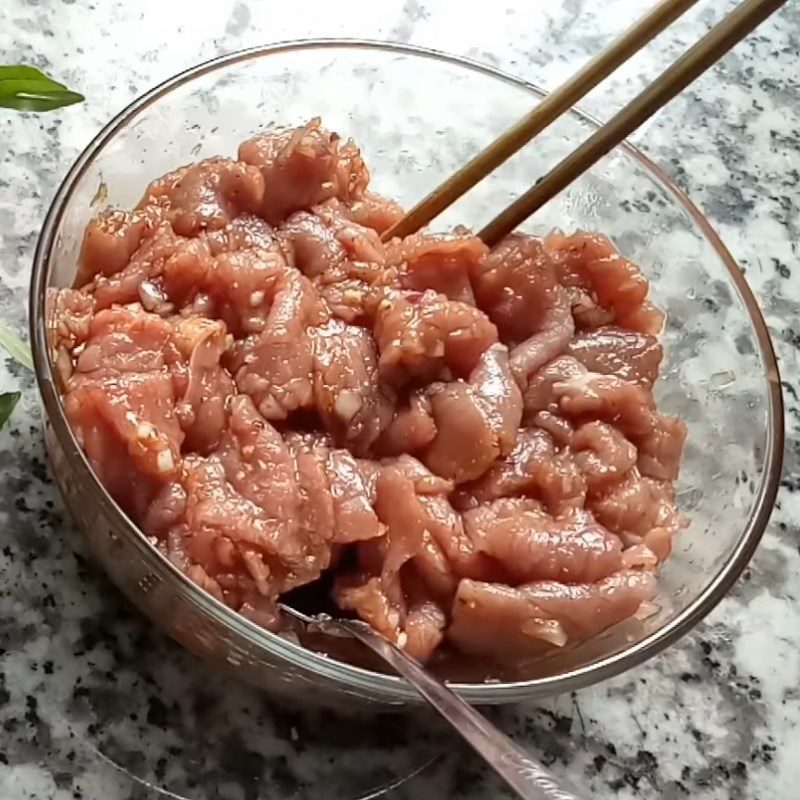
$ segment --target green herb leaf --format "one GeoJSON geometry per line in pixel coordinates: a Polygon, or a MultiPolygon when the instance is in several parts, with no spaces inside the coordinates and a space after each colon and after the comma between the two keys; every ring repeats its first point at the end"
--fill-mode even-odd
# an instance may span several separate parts
{"type": "Polygon", "coordinates": [[[4,427],[21,396],[20,392],[8,392],[0,394],[0,430],[4,427]]]}
{"type": "Polygon", "coordinates": [[[34,80],[49,85],[54,88],[66,89],[65,85],[57,82],[35,67],[27,65],[13,65],[9,66],[0,66],[0,81],[7,80],[34,80]]]}
{"type": "Polygon", "coordinates": [[[0,321],[0,347],[3,347],[14,360],[29,370],[33,371],[34,367],[30,348],[6,325],[0,321]]]}
{"type": "Polygon", "coordinates": [[[43,112],[81,102],[86,99],[81,95],[68,89],[65,85],[54,80],[36,68],[28,65],[14,65],[12,66],[0,66],[0,106],[14,109],[43,112]]]}

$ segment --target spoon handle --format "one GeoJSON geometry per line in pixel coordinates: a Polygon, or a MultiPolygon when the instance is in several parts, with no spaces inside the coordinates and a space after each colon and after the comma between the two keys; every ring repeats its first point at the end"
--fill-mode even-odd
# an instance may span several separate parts
{"type": "Polygon", "coordinates": [[[423,668],[420,664],[401,649],[385,639],[364,623],[348,620],[336,620],[334,624],[359,640],[380,656],[414,687],[429,704],[433,706],[518,795],[525,800],[580,800],[572,791],[564,789],[555,777],[476,710],[423,668]]]}

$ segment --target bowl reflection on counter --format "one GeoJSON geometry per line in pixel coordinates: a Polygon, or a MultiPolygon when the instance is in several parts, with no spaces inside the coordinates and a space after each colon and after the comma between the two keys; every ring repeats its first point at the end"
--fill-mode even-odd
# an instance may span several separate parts
{"type": "MultiPolygon", "coordinates": [[[[47,289],[71,285],[84,226],[106,207],[135,205],[149,180],[190,161],[230,152],[264,124],[299,124],[320,115],[326,127],[356,139],[373,171],[372,188],[410,206],[542,98],[542,90],[487,67],[427,50],[383,43],[327,40],[279,44],[225,56],[181,73],[135,101],[100,132],[71,168],[49,210],[36,252],[31,287],[31,341],[46,420],[45,438],[57,485],[96,558],[124,594],[150,619],[186,647],[270,691],[308,700],[341,707],[398,706],[419,701],[413,691],[397,678],[328,657],[256,626],[199,589],[157,551],[125,516],[96,480],[66,421],[52,368],[48,346],[47,289]]],[[[745,567],[759,541],[775,501],[783,447],[782,399],[776,362],[764,320],[740,270],[701,214],[660,169],[628,144],[616,149],[522,227],[540,235],[552,228],[598,230],[610,235],[624,255],[640,265],[651,282],[652,299],[669,314],[664,339],[666,354],[656,393],[661,410],[681,416],[690,426],[677,500],[692,522],[661,571],[658,597],[646,617],[625,623],[591,641],[544,658],[516,679],[476,683],[468,673],[453,675],[459,693],[476,703],[500,703],[579,689],[638,665],[681,637],[718,603],[745,567]]],[[[465,223],[476,229],[594,130],[594,120],[573,110],[443,214],[436,227],[465,223]]]]}

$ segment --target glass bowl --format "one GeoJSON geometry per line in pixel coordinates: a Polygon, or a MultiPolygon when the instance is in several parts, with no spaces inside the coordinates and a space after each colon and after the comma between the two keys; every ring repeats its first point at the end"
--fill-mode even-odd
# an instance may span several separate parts
{"type": "MultiPolygon", "coordinates": [[[[298,124],[320,115],[326,126],[358,141],[373,175],[373,188],[410,206],[540,100],[544,92],[532,85],[476,63],[427,50],[384,43],[327,40],[278,44],[232,54],[189,69],[150,91],[109,122],[72,166],[49,210],[36,251],[31,288],[31,340],[46,419],[46,440],[56,482],[93,552],[115,583],[142,612],[186,647],[270,691],[343,708],[400,706],[418,699],[400,679],[339,661],[262,629],[213,599],[182,575],[151,546],[98,483],[69,428],[53,378],[45,303],[48,288],[71,285],[84,224],[105,207],[135,205],[149,180],[194,159],[235,152],[236,145],[266,124],[298,124]]],[[[680,415],[690,427],[677,498],[692,522],[661,571],[658,595],[651,614],[538,662],[522,681],[456,682],[454,687],[472,702],[490,704],[571,691],[610,677],[645,661],[686,633],[718,603],[745,567],[762,535],[776,496],[783,448],[782,405],[777,365],[765,323],[742,273],[702,215],[660,169],[628,144],[617,148],[522,227],[538,234],[554,228],[600,230],[650,277],[653,300],[667,312],[666,355],[657,395],[662,410],[680,415]]],[[[579,111],[570,112],[436,220],[443,229],[459,222],[477,228],[592,132],[598,123],[579,111]]]]}

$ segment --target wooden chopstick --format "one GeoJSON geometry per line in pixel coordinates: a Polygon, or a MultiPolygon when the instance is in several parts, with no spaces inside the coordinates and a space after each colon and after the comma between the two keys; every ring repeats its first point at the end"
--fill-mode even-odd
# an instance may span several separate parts
{"type": "Polygon", "coordinates": [[[538,106],[495,140],[469,162],[446,180],[412,209],[382,236],[383,241],[408,235],[428,223],[549,125],[694,4],[698,0],[663,0],[556,90],[546,96],[538,106]]]}
{"type": "Polygon", "coordinates": [[[576,179],[711,66],[723,55],[782,5],[787,0],[745,0],[661,75],[608,122],[519,198],[487,224],[477,235],[489,246],[496,244],[538,209],[576,179]]]}

